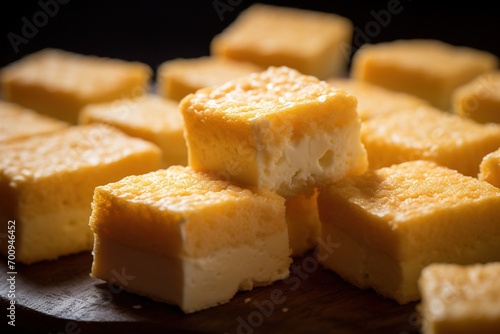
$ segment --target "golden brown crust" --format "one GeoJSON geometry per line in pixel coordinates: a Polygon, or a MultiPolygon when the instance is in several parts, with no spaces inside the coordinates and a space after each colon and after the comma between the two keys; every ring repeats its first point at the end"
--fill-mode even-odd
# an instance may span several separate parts
{"type": "Polygon", "coordinates": [[[261,237],[286,230],[284,199],[272,192],[241,188],[224,180],[218,179],[216,175],[197,172],[188,167],[172,166],[166,169],[139,176],[129,176],[117,182],[96,188],[93,203],[93,213],[89,224],[94,232],[136,248],[169,256],[184,255],[198,257],[219,249],[235,247],[245,244],[252,244],[261,237]]]}
{"type": "Polygon", "coordinates": [[[36,113],[35,111],[28,109],[16,104],[5,101],[0,101],[0,142],[10,140],[24,138],[34,135],[42,134],[51,132],[66,128],[69,124],[60,120],[36,113]]]}

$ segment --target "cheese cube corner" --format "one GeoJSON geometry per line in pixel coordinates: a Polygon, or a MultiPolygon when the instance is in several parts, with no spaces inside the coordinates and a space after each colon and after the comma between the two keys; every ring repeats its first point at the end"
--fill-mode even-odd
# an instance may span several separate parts
{"type": "Polygon", "coordinates": [[[79,124],[103,123],[117,128],[123,132],[131,136],[140,138],[152,142],[160,148],[162,152],[162,168],[166,168],[171,165],[187,165],[187,149],[184,137],[184,131],[183,120],[177,102],[172,100],[163,98],[153,94],[147,94],[135,99],[123,99],[109,102],[90,104],[84,107],[79,114],[79,124]]]}
{"type": "Polygon", "coordinates": [[[480,75],[466,84],[460,86],[453,91],[452,98],[452,109],[456,114],[473,119],[475,121],[482,123],[500,123],[500,71],[492,71],[480,75]]]}
{"type": "Polygon", "coordinates": [[[93,236],[88,225],[91,209],[90,205],[95,187],[118,180],[126,175],[145,173],[160,168],[161,151],[153,144],[136,138],[132,138],[113,128],[101,125],[76,126],[50,133],[3,143],[0,147],[0,207],[1,231],[4,238],[0,239],[0,252],[7,254],[6,234],[8,221],[16,221],[16,262],[29,264],[45,260],[53,260],[62,256],[91,250],[93,245],[93,236]]]}
{"type": "Polygon", "coordinates": [[[196,170],[217,173],[241,184],[267,188],[287,198],[302,194],[311,195],[317,185],[340,179],[348,175],[361,174],[367,169],[366,152],[360,140],[360,123],[356,110],[356,98],[342,90],[337,90],[315,77],[304,75],[289,67],[271,67],[264,71],[230,81],[220,86],[202,89],[185,97],[180,104],[185,126],[185,136],[188,147],[188,164],[196,170]]]}
{"type": "Polygon", "coordinates": [[[321,190],[318,199],[318,208],[322,231],[322,238],[317,255],[318,259],[325,267],[333,270],[346,280],[362,289],[372,288],[381,296],[392,299],[401,304],[419,300],[418,280],[423,267],[436,262],[463,264],[484,263],[500,260],[500,190],[475,178],[465,176],[453,170],[428,161],[411,161],[388,167],[369,171],[363,175],[346,178],[321,190]],[[333,251],[323,246],[333,244],[339,245],[333,251]]]}
{"type": "Polygon", "coordinates": [[[500,147],[500,124],[480,124],[469,119],[428,106],[421,106],[416,108],[403,110],[371,118],[363,123],[361,131],[361,139],[368,153],[369,166],[373,169],[390,166],[402,162],[416,160],[428,160],[456,170],[465,175],[477,177],[480,163],[486,154],[500,147]]]}
{"type": "Polygon", "coordinates": [[[152,74],[151,68],[143,63],[110,58],[79,54],[63,50],[47,48],[29,55],[4,67],[0,72],[0,83],[4,99],[21,105],[52,117],[60,119],[73,124],[77,123],[78,114],[81,108],[88,104],[140,96],[148,90],[152,74]]]}
{"type": "Polygon", "coordinates": [[[249,62],[220,57],[205,56],[197,58],[181,58],[165,61],[158,68],[158,94],[164,97],[178,101],[182,100],[188,94],[193,93],[202,88],[221,85],[230,80],[256,72],[264,71],[264,68],[255,64],[249,62]]]}
{"type": "Polygon", "coordinates": [[[415,110],[422,106],[429,106],[428,102],[413,95],[384,88],[380,86],[365,81],[355,80],[351,78],[333,78],[326,81],[335,88],[339,89],[343,89],[354,95],[357,99],[357,110],[359,118],[363,122],[376,117],[408,110],[415,110]]]}
{"type": "Polygon", "coordinates": [[[452,92],[458,87],[470,81],[479,75],[493,70],[499,66],[499,60],[497,56],[486,51],[463,46],[458,46],[431,39],[404,39],[374,44],[365,44],[355,53],[352,59],[351,75],[354,79],[365,81],[397,91],[406,92],[426,100],[435,107],[445,110],[451,109],[452,92]]]}
{"type": "Polygon", "coordinates": [[[500,261],[483,264],[457,265],[440,263],[432,264],[424,268],[419,279],[419,290],[422,297],[418,309],[422,319],[422,334],[442,334],[449,333],[460,334],[473,333],[496,334],[500,328],[500,285],[498,281],[500,274],[500,261]]]}
{"type": "Polygon", "coordinates": [[[254,286],[269,285],[275,281],[288,277],[291,260],[285,214],[284,199],[273,192],[241,188],[212,174],[197,172],[186,166],[172,166],[168,168],[137,176],[129,176],[117,182],[96,188],[92,205],[93,209],[90,224],[95,236],[94,257],[91,276],[120,284],[125,290],[178,306],[187,314],[228,302],[240,290],[251,290],[254,286]],[[113,275],[115,268],[125,268],[132,279],[126,282],[117,282],[113,275]]]}
{"type": "Polygon", "coordinates": [[[0,126],[0,142],[2,142],[24,138],[36,135],[48,133],[67,128],[70,124],[51,117],[46,116],[11,102],[4,101],[0,101],[0,117],[1,121],[0,126]]]}
{"type": "Polygon", "coordinates": [[[498,149],[484,156],[480,164],[480,171],[478,177],[481,180],[489,183],[499,188],[500,188],[500,145],[498,149]]]}
{"type": "Polygon", "coordinates": [[[293,68],[305,74],[312,75],[322,79],[345,74],[350,56],[353,32],[353,23],[347,18],[337,14],[319,12],[308,10],[261,4],[254,4],[241,13],[234,22],[221,33],[213,38],[210,47],[213,55],[252,62],[267,68],[269,66],[285,66],[293,68]]]}

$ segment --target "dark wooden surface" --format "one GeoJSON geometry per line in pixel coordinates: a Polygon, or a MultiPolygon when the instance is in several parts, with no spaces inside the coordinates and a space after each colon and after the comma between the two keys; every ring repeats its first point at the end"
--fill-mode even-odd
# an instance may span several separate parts
{"type": "MultiPolygon", "coordinates": [[[[360,290],[347,283],[334,273],[321,267],[310,253],[294,260],[295,271],[288,280],[279,281],[268,287],[260,287],[248,292],[239,292],[229,303],[192,314],[185,315],[176,307],[161,303],[124,291],[103,281],[91,278],[89,274],[92,258],[90,252],[64,257],[56,261],[42,262],[27,266],[18,265],[16,279],[16,328],[8,326],[4,315],[0,328],[7,328],[7,332],[66,333],[151,333],[155,332],[170,333],[331,333],[339,334],[350,333],[387,333],[402,334],[419,333],[419,321],[415,311],[416,303],[401,306],[394,302],[380,297],[370,290],[360,290]]],[[[5,315],[7,304],[7,261],[2,257],[0,285],[2,291],[1,308],[5,315]]]]}

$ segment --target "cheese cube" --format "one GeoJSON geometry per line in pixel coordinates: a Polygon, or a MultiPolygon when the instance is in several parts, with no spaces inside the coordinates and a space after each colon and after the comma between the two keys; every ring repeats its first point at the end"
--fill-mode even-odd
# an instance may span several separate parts
{"type": "Polygon", "coordinates": [[[419,290],[422,296],[422,300],[418,308],[423,320],[422,333],[427,334],[442,334],[446,333],[463,334],[470,333],[497,334],[500,328],[500,262],[491,262],[493,263],[468,265],[438,264],[430,265],[423,270],[419,282],[419,290]]]}
{"type": "Polygon", "coordinates": [[[294,68],[300,72],[324,79],[333,76],[345,74],[351,50],[351,41],[353,33],[353,24],[348,18],[335,14],[319,12],[301,9],[259,4],[253,4],[241,13],[233,23],[221,33],[213,38],[210,46],[212,54],[238,60],[253,62],[264,67],[273,66],[285,66],[294,68]]]}
{"type": "Polygon", "coordinates": [[[159,66],[158,71],[158,93],[163,97],[179,101],[187,95],[195,92],[199,89],[206,87],[221,85],[230,80],[256,72],[261,72],[264,68],[252,63],[234,60],[218,57],[206,57],[187,59],[177,59],[166,61],[159,66]]]}
{"type": "Polygon", "coordinates": [[[102,57],[83,55],[56,49],[45,49],[27,56],[3,68],[0,73],[0,82],[5,99],[42,113],[71,123],[76,124],[79,111],[85,105],[91,103],[104,102],[122,98],[136,97],[141,95],[147,90],[152,73],[151,69],[146,64],[102,57]]]}
{"type": "Polygon", "coordinates": [[[360,120],[363,121],[382,115],[398,112],[404,110],[411,110],[416,109],[421,106],[427,106],[428,102],[413,95],[401,92],[398,92],[384,88],[380,86],[363,81],[354,80],[351,78],[333,78],[326,81],[336,89],[343,89],[351,93],[356,97],[358,102],[357,106],[357,110],[360,120]]]}
{"type": "Polygon", "coordinates": [[[215,172],[242,184],[268,188],[288,198],[303,194],[310,197],[318,184],[337,180],[347,175],[363,173],[367,168],[366,153],[360,141],[360,124],[356,111],[356,98],[342,90],[335,90],[325,82],[311,76],[307,76],[287,67],[270,67],[265,71],[230,81],[221,86],[202,89],[184,98],[180,104],[185,124],[185,135],[188,147],[188,164],[196,170],[215,172]]]}
{"type": "Polygon", "coordinates": [[[488,153],[500,147],[500,125],[492,124],[480,124],[468,119],[430,107],[421,107],[414,110],[407,110],[370,119],[363,123],[361,133],[362,141],[367,151],[370,168],[379,168],[406,161],[423,159],[433,161],[458,171],[466,175],[477,177],[482,158],[488,153]]]}
{"type": "Polygon", "coordinates": [[[499,188],[500,188],[500,147],[496,150],[486,155],[482,160],[480,166],[480,172],[478,176],[479,180],[485,181],[499,188]]]}
{"type": "Polygon", "coordinates": [[[500,123],[500,71],[484,73],[473,80],[455,89],[452,95],[452,106],[455,113],[482,123],[494,122],[495,123],[500,123]]]}
{"type": "Polygon", "coordinates": [[[168,100],[152,94],[148,94],[137,99],[117,100],[113,102],[109,102],[87,105],[80,111],[79,120],[79,124],[100,123],[104,123],[116,127],[128,135],[141,138],[149,141],[157,145],[162,151],[162,167],[165,168],[171,165],[187,165],[187,149],[184,137],[183,119],[178,107],[178,103],[172,100],[168,100]]]}
{"type": "MultiPolygon", "coordinates": [[[[149,142],[129,137],[115,129],[104,125],[91,125],[87,126],[77,126],[51,133],[3,143],[0,150],[0,213],[2,232],[7,231],[7,221],[12,220],[16,222],[16,262],[28,264],[40,261],[56,259],[61,256],[91,250],[93,243],[93,236],[88,225],[91,209],[90,205],[95,187],[122,178],[127,175],[145,173],[159,168],[161,154],[158,148],[149,142]]],[[[1,253],[7,254],[6,241],[1,239],[1,253]]]]}
{"type": "Polygon", "coordinates": [[[354,79],[366,81],[392,90],[410,93],[428,101],[432,105],[444,110],[451,109],[451,96],[454,89],[468,82],[481,74],[495,69],[498,65],[499,61],[496,56],[488,52],[467,47],[451,45],[437,40],[425,39],[412,39],[408,40],[398,40],[375,44],[365,44],[353,55],[351,73],[354,79]]]}
{"type": "Polygon", "coordinates": [[[359,288],[372,288],[382,296],[393,299],[402,304],[418,300],[420,296],[417,283],[422,269],[429,264],[438,262],[462,264],[481,263],[500,260],[500,190],[489,184],[428,161],[412,161],[370,171],[360,176],[350,177],[322,189],[318,197],[318,208],[322,231],[322,239],[317,256],[319,261],[359,288]],[[331,255],[325,246],[330,243],[339,245],[331,255]]]}
{"type": "Polygon", "coordinates": [[[11,140],[24,138],[35,135],[47,133],[63,129],[69,126],[69,124],[59,120],[39,114],[31,110],[16,104],[5,101],[0,101],[0,142],[11,140]]]}
{"type": "Polygon", "coordinates": [[[275,281],[288,277],[291,260],[285,216],[284,199],[272,192],[240,188],[214,175],[197,172],[188,167],[173,166],[139,176],[133,176],[96,188],[92,205],[93,209],[90,224],[95,236],[94,257],[91,276],[119,284],[126,290],[158,300],[179,306],[184,312],[190,313],[228,302],[240,290],[250,290],[255,286],[268,285],[275,281]],[[125,282],[117,282],[113,275],[115,268],[126,268],[127,274],[135,279],[125,282]]]}
{"type": "Polygon", "coordinates": [[[293,257],[297,256],[301,256],[308,251],[316,247],[320,232],[320,224],[317,207],[317,197],[319,193],[316,190],[312,196],[299,195],[293,198],[286,200],[285,204],[286,208],[286,220],[288,228],[289,239],[293,257]]]}

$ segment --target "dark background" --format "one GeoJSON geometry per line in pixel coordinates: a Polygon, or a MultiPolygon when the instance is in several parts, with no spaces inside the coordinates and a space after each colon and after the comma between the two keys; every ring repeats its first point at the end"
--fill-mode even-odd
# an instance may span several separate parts
{"type": "MultiPolygon", "coordinates": [[[[181,57],[196,57],[209,54],[209,45],[212,37],[230,24],[240,12],[256,1],[242,0],[172,1],[105,1],[59,0],[68,3],[62,4],[54,0],[12,1],[3,3],[0,20],[2,31],[0,47],[0,68],[28,54],[46,47],[54,47],[85,54],[91,54],[145,62],[154,69],[165,60],[181,57]],[[33,24],[36,16],[40,27],[18,46],[18,53],[9,40],[14,34],[23,38],[23,28],[28,20],[33,24]],[[40,14],[43,9],[41,3],[52,6],[53,16],[40,14]],[[226,11],[217,13],[214,4],[227,4],[226,11]]],[[[339,0],[335,1],[263,1],[259,2],[336,13],[351,19],[356,29],[366,34],[364,38],[358,37],[356,47],[365,42],[377,43],[402,38],[436,38],[452,44],[468,46],[489,51],[500,56],[500,11],[493,8],[494,4],[478,1],[463,4],[431,4],[416,0],[356,1],[339,0]],[[384,27],[378,22],[379,31],[372,30],[367,34],[367,24],[377,22],[374,14],[387,10],[389,4],[398,4],[401,13],[392,15],[384,27]]]]}

